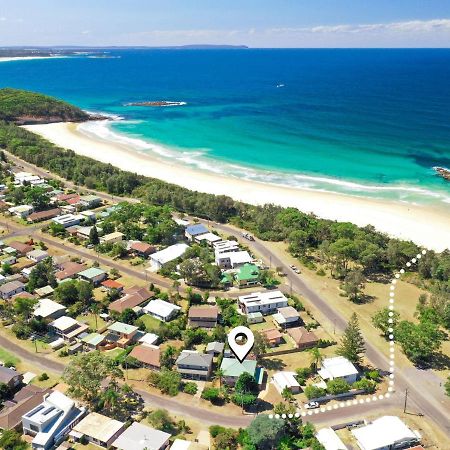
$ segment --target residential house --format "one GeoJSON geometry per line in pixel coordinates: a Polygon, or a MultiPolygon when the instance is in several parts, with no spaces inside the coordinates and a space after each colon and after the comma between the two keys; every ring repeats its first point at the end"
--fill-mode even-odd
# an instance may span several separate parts
{"type": "Polygon", "coordinates": [[[62,212],[59,208],[54,208],[44,211],[34,212],[30,214],[27,218],[27,222],[34,223],[39,222],[51,219],[57,216],[62,212]]]}
{"type": "Polygon", "coordinates": [[[43,250],[37,249],[29,252],[26,255],[27,258],[36,263],[38,263],[49,257],[49,253],[43,250]]]}
{"type": "Polygon", "coordinates": [[[29,205],[19,205],[17,206],[11,207],[7,210],[10,214],[22,219],[26,219],[34,210],[33,206],[29,205]]]}
{"type": "Polygon", "coordinates": [[[47,285],[40,288],[36,288],[34,291],[35,294],[40,298],[45,298],[53,294],[54,290],[50,285],[47,285]]]}
{"type": "Polygon", "coordinates": [[[158,270],[162,268],[165,264],[178,258],[182,256],[189,247],[189,246],[183,243],[179,243],[170,246],[162,250],[157,252],[150,255],[151,267],[152,270],[158,270]]]}
{"type": "Polygon", "coordinates": [[[216,327],[219,313],[218,306],[193,306],[189,309],[188,318],[188,325],[193,328],[202,328],[211,329],[216,327]]]}
{"type": "Polygon", "coordinates": [[[91,231],[93,227],[94,226],[86,226],[75,225],[75,226],[69,227],[65,230],[72,236],[77,237],[78,239],[89,240],[91,231]]]}
{"type": "Polygon", "coordinates": [[[240,267],[236,273],[235,278],[237,283],[240,288],[259,284],[260,280],[260,271],[258,267],[254,264],[247,263],[240,267]]]}
{"type": "Polygon", "coordinates": [[[160,359],[160,349],[158,346],[146,344],[142,344],[133,348],[129,355],[131,357],[135,358],[143,367],[148,368],[154,370],[158,370],[161,368],[160,359]]]}
{"type": "Polygon", "coordinates": [[[347,450],[348,448],[342,441],[337,434],[332,428],[321,428],[316,434],[316,438],[322,445],[326,450],[347,450]]]}
{"type": "Polygon", "coordinates": [[[95,222],[96,220],[96,216],[95,212],[88,210],[84,210],[86,211],[82,211],[78,214],[84,218],[84,221],[88,221],[95,222]]]}
{"type": "Polygon", "coordinates": [[[222,240],[220,237],[213,233],[208,232],[195,237],[194,236],[194,241],[200,244],[204,242],[206,242],[207,245],[211,247],[216,242],[218,242],[222,240]]]}
{"type": "Polygon", "coordinates": [[[49,324],[49,328],[57,335],[66,341],[70,342],[79,335],[87,331],[89,327],[85,324],[83,324],[72,318],[68,316],[61,316],[49,324]]]}
{"type": "Polygon", "coordinates": [[[113,443],[125,429],[126,425],[124,423],[95,412],[92,412],[85,416],[73,429],[70,433],[70,437],[73,441],[78,442],[85,440],[101,447],[110,448],[113,443]]]}
{"type": "Polygon", "coordinates": [[[357,380],[359,372],[356,368],[349,360],[342,356],[336,356],[338,357],[324,358],[321,364],[321,368],[318,372],[321,378],[325,381],[336,379],[343,379],[350,384],[354,383],[357,380]]]}
{"type": "Polygon", "coordinates": [[[166,450],[169,446],[169,441],[171,434],[155,429],[138,422],[133,422],[112,444],[112,448],[119,450],[166,450]]]}
{"type": "Polygon", "coordinates": [[[13,241],[9,243],[9,247],[14,249],[17,255],[21,256],[25,256],[27,253],[32,251],[34,246],[17,241],[13,241]]]}
{"type": "Polygon", "coordinates": [[[102,281],[106,279],[108,275],[105,271],[99,268],[95,267],[91,267],[78,273],[78,277],[82,280],[92,283],[95,286],[99,285],[102,281]]]}
{"type": "Polygon", "coordinates": [[[84,218],[83,217],[79,215],[75,215],[71,213],[61,215],[57,216],[52,219],[53,222],[66,228],[72,227],[76,225],[79,225],[82,220],[84,220],[84,218]]]}
{"type": "Polygon", "coordinates": [[[293,328],[287,328],[287,332],[291,337],[294,341],[298,349],[305,349],[315,347],[319,344],[319,339],[313,331],[309,331],[303,327],[295,327],[293,328]]]}
{"type": "Polygon", "coordinates": [[[257,367],[257,363],[256,360],[250,359],[245,359],[242,363],[238,360],[232,357],[224,357],[221,364],[220,368],[223,372],[223,380],[227,385],[234,386],[240,375],[244,373],[247,373],[253,376],[258,384],[261,385],[263,380],[264,374],[264,369],[257,367]]]}
{"type": "Polygon", "coordinates": [[[95,208],[101,205],[103,200],[99,197],[95,195],[85,195],[80,197],[80,204],[85,207],[88,208],[95,208]]]}
{"type": "Polygon", "coordinates": [[[115,322],[107,327],[108,333],[106,337],[107,341],[115,343],[119,347],[124,348],[128,346],[133,340],[139,328],[136,326],[120,322],[115,322]]]}
{"type": "Polygon", "coordinates": [[[220,240],[222,241],[218,241],[213,244],[214,251],[216,256],[220,254],[225,253],[236,252],[240,250],[240,248],[238,242],[233,240],[220,240]]]}
{"type": "Polygon", "coordinates": [[[287,307],[278,308],[278,312],[273,315],[273,318],[280,328],[285,329],[291,327],[297,326],[301,321],[300,316],[297,310],[291,306],[285,306],[287,307]]]}
{"type": "Polygon", "coordinates": [[[47,298],[41,298],[38,302],[34,310],[33,315],[34,317],[42,319],[45,321],[53,321],[64,315],[66,312],[66,307],[54,301],[47,298]]]}
{"type": "Polygon", "coordinates": [[[270,329],[261,330],[260,332],[262,336],[264,336],[267,341],[267,342],[270,347],[274,347],[280,345],[283,341],[283,336],[279,331],[279,330],[275,328],[270,329]]]}
{"type": "Polygon", "coordinates": [[[107,291],[110,292],[114,290],[120,292],[122,292],[125,286],[115,280],[107,279],[101,283],[101,285],[104,289],[105,287],[107,291]]]}
{"type": "Polygon", "coordinates": [[[272,291],[260,292],[245,295],[238,298],[238,303],[242,311],[246,314],[254,312],[260,312],[265,315],[275,312],[280,308],[288,306],[288,300],[281,291],[277,290],[272,291]]]}
{"type": "Polygon", "coordinates": [[[100,237],[100,243],[103,244],[112,244],[123,241],[124,234],[120,232],[116,231],[111,233],[110,233],[100,237]]]}
{"type": "Polygon", "coordinates": [[[185,230],[185,236],[189,242],[195,240],[193,239],[204,234],[209,233],[209,232],[208,228],[204,225],[199,223],[198,224],[188,225],[185,230]]]}
{"type": "Polygon", "coordinates": [[[144,242],[136,241],[131,244],[129,248],[129,252],[132,254],[147,259],[153,252],[154,254],[156,250],[155,246],[149,244],[144,242]]]}
{"type": "Polygon", "coordinates": [[[55,277],[58,282],[60,282],[69,278],[74,278],[81,272],[85,271],[87,266],[84,264],[79,263],[70,261],[63,263],[59,265],[60,270],[55,273],[55,277]]]}
{"type": "Polygon", "coordinates": [[[89,350],[98,350],[101,345],[105,342],[106,338],[102,335],[98,333],[91,333],[81,338],[81,342],[86,349],[89,350]]]}
{"type": "Polygon", "coordinates": [[[150,301],[143,309],[144,312],[150,315],[163,322],[167,322],[173,319],[178,313],[181,309],[181,307],[170,303],[160,299],[156,299],[150,301]]]}
{"type": "Polygon", "coordinates": [[[173,442],[172,447],[171,445],[170,450],[209,450],[211,446],[207,445],[204,445],[197,442],[188,441],[181,439],[176,438],[173,442]]]}
{"type": "Polygon", "coordinates": [[[296,372],[291,372],[284,371],[282,372],[278,372],[273,375],[272,380],[274,385],[280,394],[281,395],[284,389],[288,389],[292,394],[297,394],[301,391],[301,387],[296,378],[296,372]]]}
{"type": "Polygon", "coordinates": [[[34,408],[42,402],[45,395],[51,392],[50,390],[43,389],[37,386],[31,384],[24,386],[16,393],[12,399],[5,402],[0,412],[0,429],[4,430],[11,429],[15,429],[21,432],[22,430],[22,416],[29,411],[34,408]]]}
{"type": "Polygon", "coordinates": [[[3,300],[7,300],[11,299],[14,295],[21,293],[25,291],[25,284],[19,281],[12,281],[4,284],[0,286],[0,296],[3,300]]]}
{"type": "Polygon", "coordinates": [[[18,372],[14,369],[3,366],[0,366],[0,383],[5,384],[11,389],[13,389],[19,386],[23,381],[23,375],[18,372]]]}
{"type": "Polygon", "coordinates": [[[111,303],[107,308],[111,311],[115,311],[121,313],[126,309],[132,309],[142,304],[154,296],[154,293],[150,291],[143,287],[133,286],[134,287],[125,290],[125,295],[117,300],[111,303]]]}
{"type": "Polygon", "coordinates": [[[157,341],[159,340],[159,336],[153,333],[144,333],[138,340],[138,342],[145,344],[152,345],[156,345],[157,341]]]}
{"type": "Polygon", "coordinates": [[[213,356],[217,356],[222,354],[224,350],[225,344],[220,342],[215,341],[207,344],[206,348],[205,353],[213,355],[213,356]]]}
{"type": "Polygon", "coordinates": [[[421,437],[419,433],[410,429],[398,416],[384,416],[374,420],[367,425],[352,429],[351,432],[355,438],[361,450],[387,450],[404,448],[408,448],[413,445],[420,443],[421,437]]]}
{"type": "Polygon", "coordinates": [[[213,360],[213,356],[209,354],[203,354],[196,351],[187,350],[183,350],[176,361],[177,370],[183,378],[202,380],[209,380],[211,373],[213,360]]]}
{"type": "Polygon", "coordinates": [[[55,200],[58,202],[63,203],[69,203],[69,201],[74,201],[79,202],[80,198],[80,195],[76,193],[71,193],[67,194],[63,193],[60,193],[55,196],[55,200]]]}
{"type": "Polygon", "coordinates": [[[45,396],[43,402],[22,416],[22,425],[24,434],[33,436],[32,448],[38,450],[49,450],[62,442],[70,431],[74,425],[76,425],[86,413],[85,407],[77,407],[74,401],[58,391],[54,391],[45,396]]]}
{"type": "Polygon", "coordinates": [[[253,259],[247,251],[231,251],[233,252],[217,253],[215,255],[215,261],[218,266],[222,269],[236,269],[246,264],[252,263],[253,259]]]}

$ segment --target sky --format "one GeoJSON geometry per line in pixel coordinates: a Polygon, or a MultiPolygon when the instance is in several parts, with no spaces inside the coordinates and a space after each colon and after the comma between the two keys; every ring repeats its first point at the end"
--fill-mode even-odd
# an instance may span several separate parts
{"type": "Polygon", "coordinates": [[[450,47],[450,0],[226,0],[78,0],[74,1],[58,0],[0,0],[0,46],[42,46],[65,45],[102,46],[161,46],[199,44],[222,44],[245,45],[252,47],[450,47]]]}

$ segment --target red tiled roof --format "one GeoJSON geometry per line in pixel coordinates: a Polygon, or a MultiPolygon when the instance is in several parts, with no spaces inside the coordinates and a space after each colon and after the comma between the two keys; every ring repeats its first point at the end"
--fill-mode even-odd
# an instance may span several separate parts
{"type": "Polygon", "coordinates": [[[130,247],[131,250],[134,250],[143,253],[151,253],[155,251],[156,250],[155,247],[147,243],[143,242],[134,242],[130,247]]]}
{"type": "Polygon", "coordinates": [[[262,334],[270,341],[277,341],[281,339],[282,337],[282,335],[277,329],[273,328],[271,329],[269,329],[261,331],[261,335],[262,334]]]}
{"type": "Polygon", "coordinates": [[[218,313],[218,307],[216,306],[204,307],[199,306],[201,307],[191,307],[189,310],[188,317],[191,319],[196,319],[198,318],[203,319],[208,318],[217,319],[218,313]]]}
{"type": "Polygon", "coordinates": [[[61,264],[61,270],[57,272],[56,271],[55,277],[59,280],[64,280],[64,279],[72,277],[78,273],[86,269],[88,267],[84,264],[77,263],[75,262],[69,261],[69,262],[61,264]]]}
{"type": "Polygon", "coordinates": [[[53,209],[47,210],[45,211],[35,212],[29,215],[27,218],[28,221],[33,221],[49,219],[57,216],[61,211],[58,207],[53,209]]]}
{"type": "Polygon", "coordinates": [[[58,201],[67,201],[74,198],[78,198],[79,200],[80,196],[78,194],[74,193],[69,194],[61,193],[63,194],[58,194],[56,197],[58,201]]]}
{"type": "Polygon", "coordinates": [[[130,356],[135,358],[142,363],[150,365],[159,368],[160,366],[160,349],[159,347],[142,344],[142,345],[137,346],[131,351],[130,356]]]}
{"type": "Polygon", "coordinates": [[[114,280],[111,280],[109,279],[104,281],[100,284],[103,286],[110,289],[120,289],[124,287],[124,285],[114,280]]]}
{"type": "Polygon", "coordinates": [[[319,339],[314,332],[306,330],[306,328],[302,327],[297,327],[293,328],[288,328],[287,330],[288,334],[292,337],[298,346],[303,345],[311,345],[317,343],[319,339]]]}
{"type": "Polygon", "coordinates": [[[26,254],[27,253],[33,250],[33,247],[27,244],[17,241],[13,241],[9,243],[9,246],[13,248],[20,253],[26,254]]]}
{"type": "Polygon", "coordinates": [[[135,287],[125,290],[125,295],[121,298],[111,303],[108,307],[109,310],[114,311],[121,313],[126,309],[129,308],[131,309],[141,304],[152,297],[154,293],[144,288],[135,286],[135,287]]]}

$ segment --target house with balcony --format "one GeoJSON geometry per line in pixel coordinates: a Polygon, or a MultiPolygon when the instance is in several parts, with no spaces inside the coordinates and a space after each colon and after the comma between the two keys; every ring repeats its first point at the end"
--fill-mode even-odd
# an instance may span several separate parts
{"type": "Polygon", "coordinates": [[[288,307],[288,300],[281,291],[277,290],[272,291],[260,292],[245,295],[238,298],[238,303],[241,310],[245,314],[260,312],[264,315],[275,313],[279,308],[288,307]]]}
{"type": "Polygon", "coordinates": [[[188,350],[183,350],[179,356],[176,362],[177,371],[180,373],[183,378],[199,380],[208,380],[211,374],[213,361],[213,355],[209,354],[200,353],[196,351],[188,350]]]}

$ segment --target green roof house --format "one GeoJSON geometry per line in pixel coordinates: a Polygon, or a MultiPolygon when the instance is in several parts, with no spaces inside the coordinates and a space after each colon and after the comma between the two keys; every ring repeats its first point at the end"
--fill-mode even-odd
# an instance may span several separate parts
{"type": "Polygon", "coordinates": [[[107,278],[107,273],[103,270],[95,267],[91,267],[78,273],[79,278],[85,281],[91,282],[95,285],[99,284],[107,278]]]}
{"type": "Polygon", "coordinates": [[[91,333],[81,339],[82,342],[87,348],[96,350],[102,343],[105,339],[106,338],[102,335],[98,333],[91,333]]]}
{"type": "Polygon", "coordinates": [[[260,271],[257,266],[253,264],[247,263],[240,267],[238,271],[235,276],[237,282],[239,287],[244,287],[259,284],[259,277],[260,271]]]}
{"type": "Polygon", "coordinates": [[[256,381],[260,384],[260,379],[262,382],[263,372],[257,366],[256,360],[245,360],[241,363],[238,359],[226,357],[224,357],[220,368],[224,374],[223,379],[226,384],[233,386],[236,382],[241,374],[247,373],[255,377],[256,381]]]}

